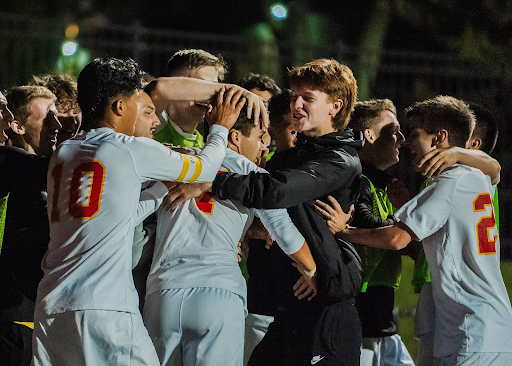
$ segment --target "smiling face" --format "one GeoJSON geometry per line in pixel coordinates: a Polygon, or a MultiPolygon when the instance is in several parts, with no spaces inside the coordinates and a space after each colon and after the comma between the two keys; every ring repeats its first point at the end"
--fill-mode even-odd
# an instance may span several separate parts
{"type": "Polygon", "coordinates": [[[298,132],[303,132],[309,136],[319,136],[336,131],[332,125],[332,119],[341,108],[342,104],[340,100],[336,101],[331,101],[326,93],[318,90],[313,90],[306,86],[300,86],[292,89],[292,99],[290,104],[293,117],[293,129],[298,132]]]}
{"type": "Polygon", "coordinates": [[[61,125],[56,117],[57,111],[53,100],[44,98],[36,98],[31,101],[29,106],[31,113],[24,124],[22,124],[22,134],[28,152],[41,156],[50,156],[55,148],[57,140],[57,134],[61,127],[61,125]]]}
{"type": "Polygon", "coordinates": [[[62,142],[74,137],[77,133],[80,127],[81,123],[81,112],[78,112],[71,109],[64,108],[60,105],[57,105],[57,117],[62,127],[58,133],[57,138],[57,146],[61,144],[62,142]]]}
{"type": "Polygon", "coordinates": [[[149,95],[142,91],[138,101],[139,111],[135,124],[134,136],[139,137],[145,137],[153,139],[153,133],[160,123],[160,122],[155,112],[156,110],[154,105],[149,95]]]}
{"type": "Polygon", "coordinates": [[[384,110],[379,113],[379,122],[370,129],[364,131],[367,142],[363,148],[371,152],[371,159],[374,166],[379,169],[384,170],[395,164],[399,161],[399,150],[405,139],[403,135],[400,131],[400,125],[395,115],[388,110],[384,110]]]}
{"type": "Polygon", "coordinates": [[[14,118],[12,112],[8,109],[7,104],[7,100],[4,95],[0,92],[0,143],[4,142],[7,138],[7,136],[4,131],[10,128],[10,124],[11,122],[14,118]]]}
{"type": "Polygon", "coordinates": [[[422,126],[415,118],[411,118],[410,123],[411,131],[406,139],[405,144],[410,150],[414,165],[418,165],[421,159],[425,154],[429,152],[435,148],[436,135],[427,133],[422,126]]]}
{"type": "Polygon", "coordinates": [[[265,130],[262,130],[258,125],[253,128],[249,136],[240,135],[239,153],[254,163],[258,163],[261,156],[262,150],[265,145],[264,139],[263,138],[265,134],[265,130]]]}

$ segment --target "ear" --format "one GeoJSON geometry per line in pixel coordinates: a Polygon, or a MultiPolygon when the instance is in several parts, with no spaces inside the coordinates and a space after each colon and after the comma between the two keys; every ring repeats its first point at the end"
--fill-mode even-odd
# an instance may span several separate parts
{"type": "Polygon", "coordinates": [[[370,129],[366,129],[363,131],[363,135],[365,139],[369,143],[373,144],[377,138],[375,135],[374,131],[370,129]]]}
{"type": "Polygon", "coordinates": [[[332,118],[333,117],[340,111],[343,106],[343,100],[339,99],[337,99],[337,100],[333,102],[333,105],[329,112],[329,114],[332,118]]]}
{"type": "Polygon", "coordinates": [[[467,148],[469,149],[480,150],[482,145],[482,141],[481,138],[477,137],[473,137],[469,139],[467,143],[467,148]]]}
{"type": "Polygon", "coordinates": [[[10,128],[11,126],[12,131],[19,135],[24,135],[26,131],[25,127],[17,120],[13,120],[12,119],[10,128]]]}
{"type": "Polygon", "coordinates": [[[433,143],[432,147],[433,146],[444,147],[449,147],[448,140],[448,131],[444,129],[442,129],[438,131],[434,134],[433,143]],[[445,146],[440,146],[443,145],[445,146]]]}
{"type": "Polygon", "coordinates": [[[242,135],[240,131],[235,129],[231,129],[228,135],[228,147],[232,148],[235,152],[240,152],[241,143],[242,141],[241,137],[242,135]]]}
{"type": "Polygon", "coordinates": [[[111,105],[111,109],[114,114],[118,116],[122,116],[124,112],[124,107],[125,107],[122,99],[118,99],[114,101],[113,102],[111,105]]]}

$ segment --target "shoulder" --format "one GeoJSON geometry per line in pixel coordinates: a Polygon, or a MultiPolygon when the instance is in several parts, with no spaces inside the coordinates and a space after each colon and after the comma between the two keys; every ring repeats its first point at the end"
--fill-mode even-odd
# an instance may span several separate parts
{"type": "Polygon", "coordinates": [[[222,164],[222,166],[235,173],[244,174],[248,174],[253,171],[260,172],[265,172],[265,170],[261,169],[254,163],[249,160],[244,156],[237,153],[228,148],[226,150],[226,154],[222,164]]]}

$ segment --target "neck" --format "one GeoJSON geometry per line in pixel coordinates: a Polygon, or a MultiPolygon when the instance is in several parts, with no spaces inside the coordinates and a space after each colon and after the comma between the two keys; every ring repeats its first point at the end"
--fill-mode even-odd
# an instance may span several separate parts
{"type": "Polygon", "coordinates": [[[307,131],[303,131],[303,132],[306,136],[313,137],[319,137],[337,131],[332,125],[331,121],[328,121],[330,122],[319,126],[307,131]]]}

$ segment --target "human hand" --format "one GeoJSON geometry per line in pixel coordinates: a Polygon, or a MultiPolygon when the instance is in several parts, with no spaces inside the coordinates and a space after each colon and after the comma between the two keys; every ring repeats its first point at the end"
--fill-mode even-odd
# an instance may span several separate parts
{"type": "Polygon", "coordinates": [[[255,218],[246,233],[245,237],[246,239],[250,239],[265,240],[266,242],[265,246],[268,250],[272,244],[272,238],[269,233],[258,218],[255,218]]]}
{"type": "Polygon", "coordinates": [[[401,208],[405,203],[409,201],[410,198],[409,191],[403,182],[396,179],[388,184],[386,192],[389,200],[393,206],[397,209],[401,208]]]}
{"type": "Polygon", "coordinates": [[[170,182],[164,182],[168,188],[169,192],[162,202],[163,207],[168,210],[174,211],[177,207],[190,199],[195,198],[200,196],[207,190],[211,188],[212,184],[211,182],[199,183],[192,183],[170,182]]]}
{"type": "Polygon", "coordinates": [[[253,118],[255,125],[260,124],[260,129],[267,129],[269,125],[269,120],[268,113],[262,98],[255,94],[244,89],[237,85],[228,85],[231,87],[243,91],[243,95],[247,100],[247,118],[249,119],[253,118]]]}
{"type": "Polygon", "coordinates": [[[217,124],[225,127],[230,130],[237,120],[242,107],[246,104],[247,99],[243,96],[245,89],[232,87],[227,90],[223,87],[219,91],[214,99],[212,107],[206,115],[206,120],[209,125],[217,124]]]}
{"type": "Polygon", "coordinates": [[[294,296],[301,300],[307,297],[309,302],[317,295],[318,291],[318,282],[317,278],[316,273],[312,276],[308,276],[304,271],[306,269],[302,266],[292,261],[292,265],[298,269],[302,276],[298,280],[293,287],[294,292],[294,296]]]}
{"type": "Polygon", "coordinates": [[[332,206],[329,205],[319,200],[316,200],[315,208],[324,215],[327,220],[327,224],[329,227],[330,231],[334,234],[341,231],[346,227],[346,223],[350,220],[355,206],[352,205],[347,215],[342,209],[337,200],[331,196],[327,196],[332,206]]]}
{"type": "Polygon", "coordinates": [[[269,153],[269,149],[267,146],[263,146],[260,151],[261,151],[261,156],[260,154],[259,162],[257,165],[261,168],[265,168],[267,160],[267,157],[269,153]]]}
{"type": "Polygon", "coordinates": [[[441,174],[443,171],[457,163],[459,156],[460,147],[450,147],[446,148],[437,148],[425,154],[415,168],[415,171],[419,172],[428,178],[441,174]]]}

